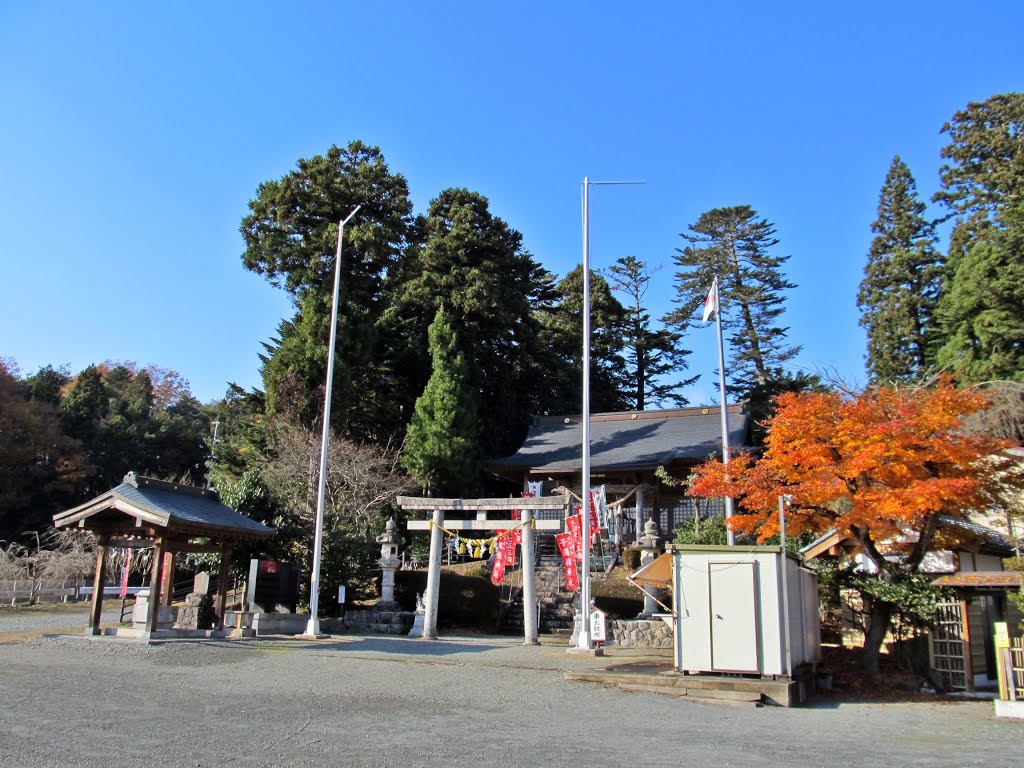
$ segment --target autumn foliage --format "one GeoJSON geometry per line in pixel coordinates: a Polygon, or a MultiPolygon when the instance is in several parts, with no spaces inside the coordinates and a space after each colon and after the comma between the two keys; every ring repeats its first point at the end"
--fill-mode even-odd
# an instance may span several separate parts
{"type": "Polygon", "coordinates": [[[939,514],[957,517],[997,506],[1003,494],[1022,485],[1014,460],[999,452],[1007,446],[1003,441],[963,430],[964,419],[987,406],[986,396],[973,390],[957,390],[947,378],[932,386],[912,388],[876,387],[855,396],[837,392],[786,393],[780,396],[761,459],[745,454],[737,455],[727,467],[717,460],[701,466],[691,480],[691,494],[709,497],[732,495],[743,512],[732,519],[732,529],[766,539],[778,532],[778,500],[781,495],[792,497],[787,517],[787,531],[822,533],[833,528],[851,535],[883,571],[886,567],[877,548],[880,542],[905,542],[903,566],[916,567],[933,543],[939,514]]]}

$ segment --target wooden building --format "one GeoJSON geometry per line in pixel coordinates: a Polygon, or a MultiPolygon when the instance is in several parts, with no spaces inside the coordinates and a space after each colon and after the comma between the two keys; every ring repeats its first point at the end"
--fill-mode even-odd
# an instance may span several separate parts
{"type": "MultiPolygon", "coordinates": [[[[996,681],[996,663],[993,637],[995,623],[1005,621],[1016,627],[1024,617],[1007,598],[1008,590],[1021,588],[1023,574],[1003,570],[1002,560],[1015,552],[1014,543],[1000,532],[968,520],[941,515],[938,529],[943,537],[958,541],[957,548],[929,552],[919,569],[922,573],[935,575],[933,585],[953,589],[957,596],[955,600],[940,604],[938,619],[929,634],[931,666],[950,690],[973,690],[994,685],[996,681]]],[[[802,553],[808,561],[819,556],[859,562],[868,570],[872,569],[853,538],[832,530],[803,549],[802,553]]]]}
{"type": "MultiPolygon", "coordinates": [[[[713,456],[721,456],[722,438],[720,410],[718,406],[692,408],[591,414],[591,482],[594,487],[606,485],[609,503],[622,502],[617,505],[624,535],[636,537],[646,518],[655,519],[662,535],[667,536],[696,513],[698,503],[701,517],[724,513],[723,501],[695,499],[686,495],[684,487],[669,488],[656,480],[655,470],[662,465],[672,477],[685,480],[694,466],[713,456]]],[[[525,491],[529,482],[542,482],[544,495],[560,487],[579,493],[582,485],[582,416],[536,416],[522,446],[514,455],[490,461],[487,466],[495,474],[521,484],[525,491]]],[[[729,442],[732,448],[748,448],[750,418],[739,405],[728,406],[729,442]]]]}
{"type": "Polygon", "coordinates": [[[276,531],[222,504],[214,490],[162,481],[129,473],[120,485],[83,504],[54,516],[54,527],[76,527],[92,532],[97,538],[97,554],[89,632],[95,635],[101,634],[101,615],[108,553],[111,548],[152,549],[152,561],[146,630],[141,636],[150,637],[156,633],[159,607],[171,604],[173,561],[176,553],[195,552],[217,553],[220,557],[219,580],[215,608],[219,630],[223,628],[228,578],[233,548],[238,542],[265,540],[273,536],[276,531]]]}

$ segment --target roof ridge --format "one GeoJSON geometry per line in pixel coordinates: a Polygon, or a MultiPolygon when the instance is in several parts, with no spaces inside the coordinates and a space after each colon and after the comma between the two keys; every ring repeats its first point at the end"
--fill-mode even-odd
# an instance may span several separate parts
{"type": "Polygon", "coordinates": [[[125,476],[123,482],[138,488],[147,488],[166,491],[203,498],[208,498],[219,502],[219,495],[214,489],[161,480],[145,476],[141,476],[132,471],[125,476]]]}
{"type": "MultiPolygon", "coordinates": [[[[719,412],[719,405],[703,405],[685,408],[644,410],[640,411],[619,411],[590,413],[590,421],[627,421],[661,419],[707,415],[719,412]]],[[[562,423],[568,424],[581,422],[582,417],[581,413],[556,415],[536,415],[532,417],[532,423],[536,425],[544,425],[562,423]]],[[[740,414],[745,413],[743,404],[731,404],[726,407],[729,414],[740,414]]]]}

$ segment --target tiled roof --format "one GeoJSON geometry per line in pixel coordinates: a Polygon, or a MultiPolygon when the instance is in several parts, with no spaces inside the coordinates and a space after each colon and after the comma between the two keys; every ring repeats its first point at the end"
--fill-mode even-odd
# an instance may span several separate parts
{"type": "Polygon", "coordinates": [[[274,534],[275,530],[234,510],[220,502],[216,492],[207,489],[167,482],[145,477],[137,477],[131,472],[121,484],[87,503],[54,516],[55,525],[67,524],[108,509],[119,509],[131,515],[131,508],[141,510],[159,521],[165,529],[181,526],[255,538],[267,538],[274,534]]]}
{"type": "MultiPolygon", "coordinates": [[[[699,461],[721,452],[721,430],[720,411],[716,405],[703,408],[597,414],[591,415],[591,466],[594,471],[622,469],[650,469],[680,460],[699,461]]],[[[531,427],[523,445],[516,454],[488,462],[494,471],[531,469],[535,471],[572,471],[581,469],[582,420],[580,416],[538,418],[531,427]]],[[[729,409],[730,447],[746,446],[750,418],[734,405],[729,409]]]]}

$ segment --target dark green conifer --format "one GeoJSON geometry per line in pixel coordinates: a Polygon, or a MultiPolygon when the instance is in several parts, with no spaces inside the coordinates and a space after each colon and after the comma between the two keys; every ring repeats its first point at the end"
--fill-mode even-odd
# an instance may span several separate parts
{"type": "Polygon", "coordinates": [[[933,318],[941,285],[943,260],[935,248],[937,238],[932,224],[924,217],[925,205],[918,199],[915,181],[905,163],[897,155],[892,162],[880,194],[877,219],[871,226],[876,235],[871,244],[857,300],[861,313],[860,324],[867,329],[867,368],[870,378],[876,382],[899,382],[919,380],[933,365],[936,348],[936,331],[933,318]]]}

